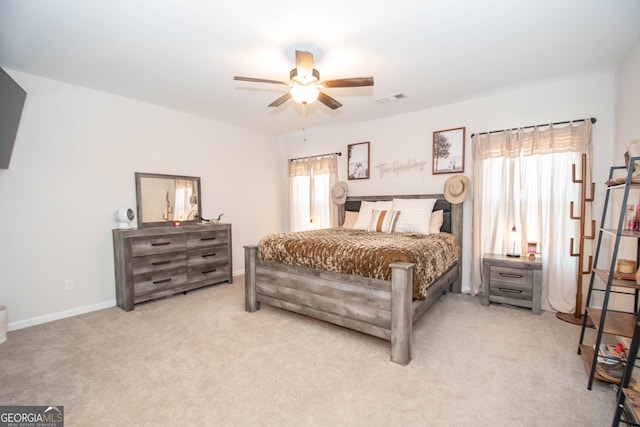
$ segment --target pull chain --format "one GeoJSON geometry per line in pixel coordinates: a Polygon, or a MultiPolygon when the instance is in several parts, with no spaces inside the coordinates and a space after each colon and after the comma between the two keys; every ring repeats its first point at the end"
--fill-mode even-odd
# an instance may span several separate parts
{"type": "Polygon", "coordinates": [[[303,103],[302,106],[303,125],[303,138],[304,142],[307,142],[306,133],[306,129],[305,125],[306,121],[306,103],[303,103]]]}

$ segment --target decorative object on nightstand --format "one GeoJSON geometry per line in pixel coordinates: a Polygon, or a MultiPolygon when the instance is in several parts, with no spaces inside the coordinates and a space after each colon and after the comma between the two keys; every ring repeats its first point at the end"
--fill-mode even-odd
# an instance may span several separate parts
{"type": "Polygon", "coordinates": [[[537,252],[537,242],[527,242],[527,246],[528,258],[531,261],[535,260],[537,252]]]}
{"type": "Polygon", "coordinates": [[[511,252],[507,252],[506,256],[514,258],[519,258],[520,254],[517,249],[518,243],[518,237],[517,230],[515,225],[514,224],[511,230],[510,237],[511,244],[509,245],[511,249],[511,252]]]}
{"type": "Polygon", "coordinates": [[[580,184],[581,188],[580,207],[580,213],[575,215],[574,208],[574,202],[570,201],[570,219],[580,220],[578,252],[574,252],[574,237],[570,241],[570,255],[578,258],[576,299],[574,313],[556,313],[557,318],[569,323],[578,324],[582,324],[582,305],[583,283],[583,275],[592,273],[592,265],[593,257],[589,255],[586,270],[584,266],[585,240],[594,240],[595,236],[596,223],[595,220],[591,220],[591,232],[588,236],[585,231],[586,207],[588,202],[593,202],[595,191],[595,183],[591,182],[590,186],[591,190],[591,195],[587,197],[587,188],[585,181],[587,177],[587,165],[586,154],[582,154],[581,163],[581,179],[576,179],[576,165],[572,164],[572,182],[580,184]]]}
{"type": "Polygon", "coordinates": [[[483,286],[482,305],[488,306],[492,302],[530,308],[534,314],[541,314],[542,261],[536,260],[530,261],[526,259],[515,258],[502,255],[487,254],[483,255],[483,286]]]}

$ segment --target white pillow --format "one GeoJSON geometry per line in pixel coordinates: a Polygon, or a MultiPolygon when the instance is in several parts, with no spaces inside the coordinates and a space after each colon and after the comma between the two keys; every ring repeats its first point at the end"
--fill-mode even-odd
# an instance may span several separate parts
{"type": "Polygon", "coordinates": [[[392,210],[393,205],[392,201],[377,201],[379,202],[362,201],[356,222],[352,229],[367,230],[371,219],[373,209],[380,210],[386,210],[388,211],[392,210]]]}
{"type": "Polygon", "coordinates": [[[441,229],[442,226],[444,221],[443,210],[432,211],[430,222],[430,234],[436,234],[440,233],[441,229]]]}
{"type": "Polygon", "coordinates": [[[396,224],[395,232],[430,234],[430,225],[431,215],[437,199],[393,199],[393,210],[397,210],[402,212],[396,224]]]}
{"type": "Polygon", "coordinates": [[[342,226],[344,228],[353,229],[353,227],[356,221],[358,216],[358,212],[349,211],[345,211],[345,218],[344,222],[342,226]]]}

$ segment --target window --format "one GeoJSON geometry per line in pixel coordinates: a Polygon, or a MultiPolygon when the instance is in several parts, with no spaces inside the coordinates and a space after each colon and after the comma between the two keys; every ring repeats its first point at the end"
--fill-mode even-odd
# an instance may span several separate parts
{"type": "Polygon", "coordinates": [[[290,180],[290,231],[300,231],[327,228],[337,225],[337,212],[331,198],[330,188],[337,180],[337,156],[331,155],[291,160],[289,164],[290,180]]]}
{"type": "Polygon", "coordinates": [[[526,253],[526,242],[537,242],[543,263],[542,280],[542,307],[568,313],[573,312],[576,293],[577,260],[570,255],[570,241],[579,234],[579,222],[571,219],[570,202],[579,200],[579,187],[573,182],[572,165],[580,165],[583,153],[587,156],[587,177],[575,177],[589,183],[591,170],[591,122],[587,120],[563,126],[536,127],[532,130],[516,129],[473,136],[474,172],[472,258],[472,284],[474,293],[480,292],[482,287],[481,259],[484,253],[505,254],[513,242],[510,231],[515,224],[517,231],[516,241],[518,253],[526,253]]]}

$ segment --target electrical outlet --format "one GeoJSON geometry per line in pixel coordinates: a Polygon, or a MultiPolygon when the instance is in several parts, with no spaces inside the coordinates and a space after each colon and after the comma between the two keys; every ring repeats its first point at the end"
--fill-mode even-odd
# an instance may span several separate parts
{"type": "Polygon", "coordinates": [[[65,290],[70,291],[74,290],[75,288],[74,280],[72,279],[68,279],[64,281],[65,289],[65,290]]]}

